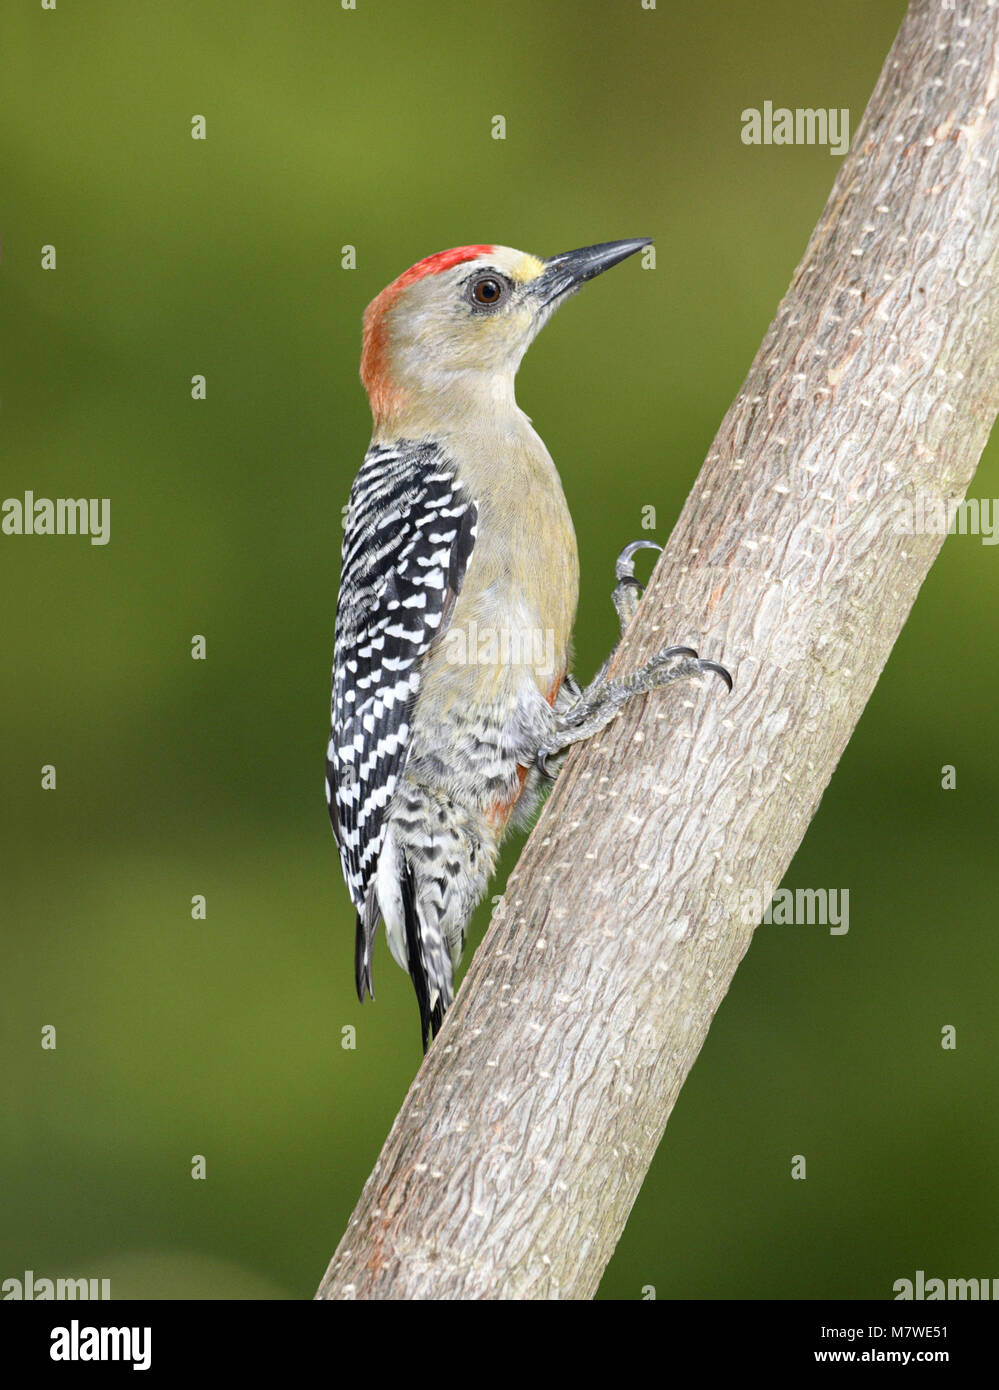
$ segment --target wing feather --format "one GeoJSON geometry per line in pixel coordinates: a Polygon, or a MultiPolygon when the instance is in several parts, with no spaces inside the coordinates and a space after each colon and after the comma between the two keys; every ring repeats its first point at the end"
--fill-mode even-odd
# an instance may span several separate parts
{"type": "Polygon", "coordinates": [[[441,449],[429,443],[402,441],[392,446],[372,446],[354,482],[348,504],[342,550],[342,571],[336,619],[330,740],[327,751],[327,800],[347,887],[359,915],[357,974],[359,992],[370,983],[370,946],[378,918],[368,897],[385,834],[385,815],[405,766],[412,716],[426,654],[447,628],[474,547],[477,505],[457,481],[455,469],[441,449]]]}

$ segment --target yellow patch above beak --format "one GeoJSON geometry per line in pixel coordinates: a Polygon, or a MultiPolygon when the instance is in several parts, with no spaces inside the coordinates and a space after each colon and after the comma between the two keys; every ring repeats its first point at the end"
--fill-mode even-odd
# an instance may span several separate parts
{"type": "Polygon", "coordinates": [[[528,253],[524,253],[509,273],[514,281],[520,284],[530,283],[541,275],[545,267],[543,261],[528,253]]]}

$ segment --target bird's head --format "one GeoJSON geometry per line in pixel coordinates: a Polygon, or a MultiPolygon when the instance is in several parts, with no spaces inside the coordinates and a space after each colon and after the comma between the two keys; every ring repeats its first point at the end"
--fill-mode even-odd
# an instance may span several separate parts
{"type": "Polygon", "coordinates": [[[504,246],[473,245],[440,252],[418,262],[382,291],[365,311],[361,373],[376,424],[387,424],[431,397],[444,407],[450,394],[457,399],[513,401],[513,378],[531,341],[559,305],[587,281],[651,243],[649,237],[592,245],[545,259],[504,246]]]}

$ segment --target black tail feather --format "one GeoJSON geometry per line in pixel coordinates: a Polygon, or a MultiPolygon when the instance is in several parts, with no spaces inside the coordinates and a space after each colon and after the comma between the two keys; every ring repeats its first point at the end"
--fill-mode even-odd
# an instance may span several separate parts
{"type": "Polygon", "coordinates": [[[421,1033],[423,1049],[426,1054],[431,1035],[435,1037],[444,1018],[440,999],[432,1010],[429,1001],[429,987],[420,938],[420,929],[415,896],[415,882],[412,868],[408,861],[403,859],[402,900],[406,937],[408,968],[414,987],[420,1012],[421,1033]]]}
{"type": "Polygon", "coordinates": [[[431,1013],[431,1035],[435,1039],[442,1025],[444,1016],[444,1006],[439,998],[431,1013]]]}
{"type": "Polygon", "coordinates": [[[363,1003],[371,984],[370,972],[365,956],[365,949],[366,945],[364,928],[361,914],[358,912],[356,922],[355,945],[355,984],[359,1001],[363,1003]]]}
{"type": "Polygon", "coordinates": [[[363,1004],[366,992],[374,1000],[371,966],[371,955],[380,915],[373,889],[366,902],[364,912],[357,914],[355,940],[355,983],[359,1001],[363,1004]]]}

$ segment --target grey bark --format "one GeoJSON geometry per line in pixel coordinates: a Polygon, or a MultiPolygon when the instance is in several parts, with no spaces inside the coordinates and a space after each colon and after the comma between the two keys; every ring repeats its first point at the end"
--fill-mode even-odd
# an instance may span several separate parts
{"type": "Polygon", "coordinates": [[[914,0],[803,259],[713,445],[619,654],[617,671],[631,670],[664,644],[688,643],[731,667],[734,695],[715,681],[640,698],[601,736],[573,752],[521,858],[439,1038],[415,1079],[321,1286],[319,1298],[591,1298],[618,1240],[681,1087],[752,936],[747,895],[780,884],[944,537],[902,534],[903,502],[964,496],[999,405],[999,8],[985,0],[914,0]]]}

